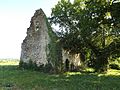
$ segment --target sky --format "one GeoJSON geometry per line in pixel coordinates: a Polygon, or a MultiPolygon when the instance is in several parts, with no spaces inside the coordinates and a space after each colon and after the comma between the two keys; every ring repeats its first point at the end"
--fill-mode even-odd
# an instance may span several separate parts
{"type": "Polygon", "coordinates": [[[19,59],[20,58],[21,48],[21,44],[24,39],[26,35],[27,28],[30,26],[30,22],[31,18],[37,9],[42,8],[46,15],[49,16],[50,16],[51,12],[51,8],[55,6],[54,5],[60,0],[0,0],[0,58],[3,59],[3,58],[6,59],[11,58],[15,59],[19,59]]]}

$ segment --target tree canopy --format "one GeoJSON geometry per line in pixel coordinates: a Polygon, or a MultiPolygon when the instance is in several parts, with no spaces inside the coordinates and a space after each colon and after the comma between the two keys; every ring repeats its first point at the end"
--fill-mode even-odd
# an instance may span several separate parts
{"type": "Polygon", "coordinates": [[[103,71],[107,71],[108,59],[111,55],[115,55],[119,57],[120,57],[120,4],[119,0],[74,0],[73,4],[72,2],[71,4],[70,0],[62,0],[58,2],[58,4],[53,8],[52,9],[52,13],[50,19],[50,21],[52,24],[59,25],[59,35],[62,45],[64,49],[68,50],[73,53],[81,53],[81,55],[86,56],[87,53],[85,52],[89,52],[89,60],[92,55],[94,56],[93,59],[95,63],[94,66],[95,70],[100,72],[103,71]]]}

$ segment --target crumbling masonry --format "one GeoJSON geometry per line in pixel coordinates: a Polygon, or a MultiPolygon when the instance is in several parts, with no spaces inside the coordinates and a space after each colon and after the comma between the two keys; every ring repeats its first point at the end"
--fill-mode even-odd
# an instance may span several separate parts
{"type": "MultiPolygon", "coordinates": [[[[30,26],[27,30],[27,35],[25,39],[23,41],[21,48],[22,49],[21,52],[20,63],[20,67],[24,67],[24,68],[28,66],[29,65],[35,64],[38,68],[45,68],[48,64],[49,71],[61,71],[62,67],[62,65],[65,61],[67,59],[71,60],[72,63],[76,65],[79,65],[80,61],[79,54],[70,55],[69,53],[62,49],[62,46],[61,48],[59,40],[58,38],[54,32],[53,32],[51,27],[50,24],[49,24],[45,14],[44,13],[42,9],[39,9],[38,11],[37,9],[34,15],[31,19],[30,26]]],[[[29,67],[31,67],[30,65],[29,67]]]]}

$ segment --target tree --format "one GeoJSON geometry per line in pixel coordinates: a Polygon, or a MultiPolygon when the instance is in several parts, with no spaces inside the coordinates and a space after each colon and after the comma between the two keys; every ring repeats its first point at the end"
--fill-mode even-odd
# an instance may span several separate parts
{"type": "Polygon", "coordinates": [[[62,44],[65,49],[70,51],[73,53],[82,53],[83,55],[87,53],[84,53],[89,50],[90,51],[94,54],[95,64],[95,66],[94,67],[97,72],[102,72],[107,71],[108,59],[112,54],[116,54],[120,53],[120,29],[120,17],[118,13],[119,13],[120,9],[120,2],[117,2],[117,0],[74,0],[73,4],[72,2],[71,4],[70,0],[62,0],[58,2],[58,3],[52,10],[52,12],[50,20],[52,24],[58,24],[60,29],[59,29],[61,41],[62,44]]]}

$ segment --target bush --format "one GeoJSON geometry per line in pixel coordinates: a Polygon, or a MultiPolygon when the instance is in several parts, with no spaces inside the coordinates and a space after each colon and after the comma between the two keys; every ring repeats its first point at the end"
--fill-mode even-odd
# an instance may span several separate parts
{"type": "Polygon", "coordinates": [[[120,66],[117,64],[113,63],[108,66],[112,69],[115,69],[120,70],[120,66]]]}
{"type": "Polygon", "coordinates": [[[22,69],[27,69],[32,70],[39,71],[47,73],[52,73],[54,70],[51,64],[52,63],[49,63],[45,65],[43,64],[39,66],[37,66],[37,64],[31,60],[29,60],[29,63],[24,62],[21,60],[19,64],[19,67],[22,69]]]}
{"type": "Polygon", "coordinates": [[[49,73],[53,73],[54,70],[51,64],[52,63],[49,63],[45,65],[43,69],[44,71],[42,72],[49,73]]]}

